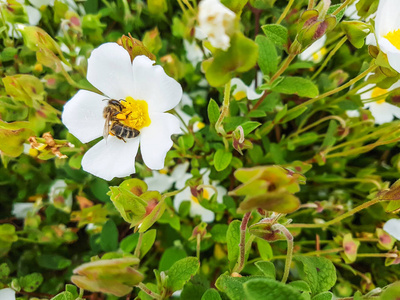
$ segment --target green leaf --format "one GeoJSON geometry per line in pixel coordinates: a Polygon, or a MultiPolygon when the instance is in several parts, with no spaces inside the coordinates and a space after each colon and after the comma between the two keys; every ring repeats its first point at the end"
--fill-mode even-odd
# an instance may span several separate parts
{"type": "Polygon", "coordinates": [[[214,241],[218,243],[227,243],[226,234],[227,236],[228,227],[229,229],[228,225],[224,224],[217,224],[213,226],[210,232],[214,241]]]}
{"type": "Polygon", "coordinates": [[[8,263],[2,263],[0,266],[0,279],[4,279],[8,277],[10,273],[10,269],[7,264],[8,263]]]}
{"type": "Polygon", "coordinates": [[[208,289],[203,295],[201,299],[202,300],[221,300],[221,296],[219,294],[217,290],[213,289],[208,289]]]}
{"type": "MultiPolygon", "coordinates": [[[[336,9],[340,7],[341,4],[337,4],[330,6],[327,11],[327,15],[331,15],[335,10],[336,12],[336,9]]],[[[345,9],[343,9],[334,17],[336,17],[336,21],[338,24],[342,18],[345,12],[345,9]]]]}
{"type": "Polygon", "coordinates": [[[118,234],[118,229],[113,220],[109,219],[104,225],[101,234],[101,238],[100,243],[103,250],[103,251],[108,252],[114,251],[118,249],[118,238],[119,232],[118,234]]]}
{"type": "Polygon", "coordinates": [[[216,287],[221,291],[227,294],[230,300],[241,300],[246,299],[246,295],[244,293],[243,287],[243,283],[247,281],[249,279],[246,277],[233,277],[223,274],[217,279],[217,280],[215,284],[216,287]]]}
{"type": "Polygon", "coordinates": [[[347,37],[353,46],[359,49],[363,47],[365,43],[365,39],[366,37],[370,32],[368,25],[360,21],[343,21],[341,24],[347,36],[347,37]]]}
{"type": "Polygon", "coordinates": [[[64,291],[52,298],[50,299],[53,300],[75,300],[76,298],[73,294],[67,291],[64,291]]]}
{"type": "Polygon", "coordinates": [[[261,208],[268,211],[272,211],[280,213],[291,213],[297,210],[300,206],[300,202],[298,198],[292,194],[287,192],[276,191],[274,192],[269,192],[261,195],[253,196],[246,197],[244,201],[241,202],[239,207],[238,212],[245,212],[250,211],[254,209],[261,208]]]}
{"type": "Polygon", "coordinates": [[[317,86],[310,80],[305,78],[299,77],[285,77],[280,83],[275,86],[271,88],[271,90],[279,93],[288,94],[293,94],[297,95],[301,97],[313,98],[319,96],[319,91],[317,86]]]}
{"type": "Polygon", "coordinates": [[[246,4],[249,1],[247,0],[221,0],[221,3],[234,12],[239,15],[241,14],[243,8],[246,4]]]}
{"type": "Polygon", "coordinates": [[[400,283],[398,280],[397,282],[391,285],[386,289],[384,291],[382,294],[380,299],[385,300],[398,300],[398,296],[400,295],[400,283]]]}
{"type": "Polygon", "coordinates": [[[258,56],[258,45],[252,40],[246,37],[241,32],[236,32],[231,38],[231,45],[227,51],[225,51],[218,49],[212,49],[213,57],[205,61],[203,61],[202,66],[205,72],[207,81],[213,86],[221,86],[228,82],[234,75],[237,72],[241,73],[246,72],[253,68],[257,62],[258,56]]]}
{"type": "Polygon", "coordinates": [[[186,252],[183,248],[174,246],[169,248],[164,251],[161,257],[158,270],[161,271],[165,271],[169,269],[174,263],[188,256],[186,252]]]}
{"type": "Polygon", "coordinates": [[[66,268],[70,266],[72,261],[62,256],[55,254],[43,254],[37,257],[37,261],[39,265],[40,266],[46,269],[55,270],[61,270],[66,268]]]}
{"type": "Polygon", "coordinates": [[[43,276],[39,273],[33,273],[22,277],[18,280],[21,287],[21,288],[27,292],[32,292],[34,291],[42,284],[43,280],[43,276]]]}
{"type": "Polygon", "coordinates": [[[338,125],[337,121],[333,120],[330,120],[329,124],[328,129],[321,147],[323,148],[327,148],[332,146],[335,144],[336,140],[335,136],[337,132],[338,125]]]}
{"type": "Polygon", "coordinates": [[[150,250],[154,243],[156,238],[156,232],[155,228],[144,233],[142,239],[142,243],[140,249],[140,258],[143,258],[148,251],[150,250]]]}
{"type": "Polygon", "coordinates": [[[17,157],[23,153],[24,145],[28,138],[35,135],[33,131],[29,129],[30,123],[24,121],[8,123],[4,122],[0,120],[0,150],[6,155],[12,157],[17,157]]]}
{"type": "Polygon", "coordinates": [[[228,230],[226,234],[227,245],[228,251],[228,258],[230,262],[230,268],[233,268],[237,261],[238,260],[239,252],[240,232],[240,226],[241,222],[238,220],[233,220],[229,225],[228,230]]]}
{"type": "Polygon", "coordinates": [[[274,43],[268,38],[262,35],[258,35],[255,40],[259,47],[259,53],[258,64],[262,72],[266,75],[275,73],[277,70],[279,59],[278,61],[278,56],[274,43]]]}
{"type": "MultiPolygon", "coordinates": [[[[276,278],[276,272],[275,267],[273,263],[268,261],[258,261],[260,262],[256,262],[255,264],[260,271],[268,278],[275,280],[276,278]]],[[[262,239],[258,239],[256,240],[260,240],[262,239]]]]}
{"type": "Polygon", "coordinates": [[[293,281],[289,283],[289,285],[302,292],[312,293],[311,292],[310,286],[307,283],[307,282],[300,280],[296,280],[298,281],[293,281]]]}
{"type": "Polygon", "coordinates": [[[263,239],[257,238],[259,239],[256,239],[257,246],[260,255],[263,260],[270,260],[273,256],[273,252],[271,246],[269,242],[263,239]]]}
{"type": "Polygon", "coordinates": [[[77,299],[79,295],[78,290],[76,286],[71,284],[66,284],[65,289],[65,291],[70,293],[74,296],[74,300],[76,297],[77,299]]]}
{"type": "Polygon", "coordinates": [[[220,114],[219,107],[215,100],[214,99],[210,99],[210,101],[208,105],[208,117],[211,124],[215,124],[219,118],[220,114]]]}
{"type": "Polygon", "coordinates": [[[247,121],[241,125],[243,129],[244,135],[246,136],[257,128],[261,125],[261,123],[253,121],[247,121]]]}
{"type": "Polygon", "coordinates": [[[289,286],[279,282],[273,280],[261,278],[257,278],[246,281],[243,286],[246,297],[242,299],[253,300],[265,300],[269,299],[274,300],[300,300],[300,294],[293,288],[289,286]]]}
{"type": "Polygon", "coordinates": [[[298,256],[293,259],[298,263],[299,268],[299,272],[300,278],[308,283],[310,287],[313,294],[318,294],[330,290],[336,282],[336,270],[332,262],[326,258],[322,257],[314,257],[298,256]]]}
{"type": "Polygon", "coordinates": [[[218,149],[215,154],[214,157],[214,165],[215,169],[219,172],[222,171],[228,167],[231,162],[233,156],[232,152],[227,152],[223,149],[218,149]]]}
{"type": "Polygon", "coordinates": [[[333,294],[330,292],[325,292],[321,293],[313,297],[312,300],[332,300],[333,298],[333,294]]]}
{"type": "Polygon", "coordinates": [[[281,48],[288,43],[288,32],[287,28],[281,25],[273,24],[262,25],[261,27],[267,37],[277,46],[281,48]]]}
{"type": "Polygon", "coordinates": [[[124,252],[128,253],[132,252],[135,248],[138,242],[139,233],[135,233],[127,236],[120,242],[120,247],[124,252]]]}
{"type": "Polygon", "coordinates": [[[190,278],[196,274],[198,270],[200,265],[198,259],[194,257],[188,257],[183,259],[182,259],[173,264],[171,268],[167,272],[168,277],[167,286],[171,291],[181,290],[186,283],[190,280],[190,278]]]}

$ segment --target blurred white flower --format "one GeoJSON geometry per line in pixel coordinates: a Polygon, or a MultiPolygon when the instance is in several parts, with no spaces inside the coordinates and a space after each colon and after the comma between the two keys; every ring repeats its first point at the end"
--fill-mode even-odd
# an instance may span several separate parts
{"type": "MultiPolygon", "coordinates": [[[[174,197],[174,207],[176,211],[179,211],[179,208],[182,202],[186,201],[190,201],[190,210],[189,215],[192,217],[199,216],[203,222],[209,223],[214,221],[215,217],[215,213],[212,211],[205,208],[199,203],[199,199],[192,195],[190,187],[188,187],[174,197]]],[[[226,189],[224,187],[211,183],[209,179],[209,171],[203,175],[203,181],[205,185],[213,185],[217,190],[218,194],[216,199],[218,203],[223,203],[223,197],[226,193],[226,189]]],[[[214,189],[208,187],[204,187],[202,195],[203,199],[210,200],[215,193],[214,189]]],[[[183,181],[183,177],[180,182],[178,180],[177,185],[183,187],[185,182],[188,178],[183,181]]]]}
{"type": "Polygon", "coordinates": [[[305,50],[301,53],[299,54],[299,58],[304,61],[311,61],[315,63],[319,63],[324,57],[327,53],[327,49],[324,46],[327,39],[326,35],[323,35],[323,36],[312,44],[305,50]]]}
{"type": "Polygon", "coordinates": [[[3,288],[5,289],[0,289],[0,299],[3,300],[14,300],[16,299],[15,295],[15,291],[13,289],[9,288],[3,288]]]}
{"type": "Polygon", "coordinates": [[[390,66],[398,72],[400,72],[400,6],[398,0],[380,0],[375,20],[375,31],[376,37],[379,47],[387,56],[390,66]]]}
{"type": "MultiPolygon", "coordinates": [[[[394,117],[400,118],[400,108],[385,101],[386,94],[392,90],[400,87],[400,80],[394,84],[388,89],[382,89],[372,84],[368,84],[359,91],[361,100],[366,100],[371,98],[375,98],[379,99],[372,102],[368,102],[364,104],[364,109],[369,109],[371,113],[375,120],[375,123],[379,125],[393,121],[394,117]]],[[[349,117],[359,117],[359,113],[358,110],[352,110],[346,112],[349,117]]]]}
{"type": "Polygon", "coordinates": [[[187,58],[191,63],[194,67],[203,60],[204,56],[204,54],[200,47],[196,42],[194,39],[191,43],[189,41],[185,40],[183,40],[183,44],[186,52],[186,56],[187,58]]]}
{"type": "Polygon", "coordinates": [[[12,213],[16,218],[21,219],[25,219],[27,216],[29,212],[33,212],[35,209],[35,204],[30,202],[26,202],[24,203],[14,203],[13,206],[12,213]]]}
{"type": "MultiPolygon", "coordinates": [[[[231,81],[231,87],[236,86],[232,93],[233,96],[236,101],[240,100],[246,97],[248,98],[246,99],[252,100],[259,99],[262,95],[264,93],[257,93],[255,85],[255,81],[254,79],[248,87],[241,79],[237,78],[233,78],[231,81]]],[[[259,86],[262,82],[263,78],[263,76],[262,72],[257,72],[257,82],[259,86]]]]}
{"type": "Polygon", "coordinates": [[[400,241],[400,219],[390,219],[384,224],[383,229],[386,232],[396,239],[400,241]]]}
{"type": "Polygon", "coordinates": [[[159,170],[163,168],[166,155],[172,144],[171,135],[181,133],[178,117],[165,112],[174,108],[182,98],[182,89],[179,83],[167,75],[161,66],[153,65],[154,62],[145,56],[136,56],[132,63],[129,53],[116,43],[106,43],[94,50],[89,58],[87,76],[88,81],[107,96],[105,96],[81,89],[64,107],[62,121],[71,133],[77,137],[81,142],[86,143],[104,135],[107,139],[103,139],[86,152],[82,160],[82,166],[84,170],[106,180],[110,180],[115,177],[125,177],[135,172],[135,158],[140,144],[142,158],[145,164],[153,170],[159,170]],[[117,106],[118,115],[114,115],[110,125],[110,132],[104,132],[106,120],[103,115],[105,107],[109,106],[109,100],[115,100],[121,104],[117,106]],[[131,137],[125,137],[121,134],[129,132],[131,137]],[[117,126],[113,132],[113,125],[117,126]],[[137,131],[141,132],[137,136],[137,131]]]}
{"type": "Polygon", "coordinates": [[[218,0],[202,0],[199,4],[199,11],[198,16],[199,28],[201,32],[205,34],[213,47],[226,51],[230,46],[230,35],[234,32],[236,18],[236,14],[226,7],[218,0]]]}
{"type": "Polygon", "coordinates": [[[360,18],[357,11],[356,4],[360,1],[358,0],[357,0],[352,3],[352,4],[347,7],[344,13],[345,16],[352,20],[356,20],[360,18]]]}
{"type": "Polygon", "coordinates": [[[148,190],[155,190],[163,193],[169,190],[175,184],[178,190],[184,187],[185,183],[187,179],[191,178],[191,174],[186,173],[190,164],[186,161],[185,163],[179,164],[174,168],[170,176],[167,175],[167,170],[153,171],[152,177],[146,177],[144,180],[148,186],[148,190]],[[183,181],[183,186],[182,184],[183,181]]]}
{"type": "Polygon", "coordinates": [[[64,211],[69,213],[71,211],[72,205],[72,192],[66,188],[69,188],[64,180],[55,180],[50,188],[49,195],[48,193],[50,203],[64,211]]]}

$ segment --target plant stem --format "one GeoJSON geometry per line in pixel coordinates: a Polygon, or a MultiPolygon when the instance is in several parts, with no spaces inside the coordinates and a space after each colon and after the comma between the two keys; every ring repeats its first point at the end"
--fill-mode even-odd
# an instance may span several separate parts
{"type": "Polygon", "coordinates": [[[366,208],[379,202],[379,198],[376,198],[364,203],[353,209],[327,222],[318,224],[288,224],[287,227],[290,228],[324,228],[339,222],[344,219],[366,208]]]}
{"type": "Polygon", "coordinates": [[[346,0],[331,14],[336,16],[339,12],[347,7],[349,3],[353,1],[354,0],[346,0]]]}
{"type": "Polygon", "coordinates": [[[308,6],[307,10],[308,8],[308,10],[313,9],[314,5],[314,0],[309,0],[308,6]]]}
{"type": "Polygon", "coordinates": [[[143,236],[143,232],[139,232],[139,236],[137,245],[135,249],[134,254],[137,258],[140,258],[140,250],[142,243],[143,236]]]}
{"type": "Polygon", "coordinates": [[[139,288],[144,292],[154,299],[160,300],[164,299],[160,295],[154,292],[149,289],[142,283],[142,282],[135,286],[139,288]]]}
{"type": "Polygon", "coordinates": [[[349,87],[366,76],[371,72],[377,67],[375,64],[371,64],[371,66],[366,70],[360,74],[356,77],[345,84],[337,88],[327,92],[315,98],[309,100],[300,104],[293,108],[289,110],[288,109],[287,115],[296,111],[304,107],[312,104],[316,102],[329,96],[339,92],[349,87]]]}
{"type": "Polygon", "coordinates": [[[294,2],[294,0],[289,0],[289,1],[286,7],[281,15],[277,21],[276,24],[280,24],[281,22],[286,16],[294,2]]]}
{"type": "Polygon", "coordinates": [[[346,126],[346,122],[341,117],[337,116],[328,116],[323,118],[322,118],[315,122],[299,130],[292,134],[287,138],[289,138],[292,136],[297,136],[301,133],[306,131],[328,120],[332,120],[333,119],[338,121],[344,129],[346,126]]]}
{"type": "Polygon", "coordinates": [[[383,258],[397,258],[398,256],[398,254],[396,253],[359,253],[361,254],[357,254],[357,258],[373,257],[376,258],[382,257],[383,258]]]}
{"type": "Polygon", "coordinates": [[[216,132],[223,136],[226,136],[226,133],[223,127],[222,123],[224,118],[228,115],[229,111],[230,94],[231,84],[229,80],[228,83],[225,84],[224,93],[224,97],[222,109],[221,113],[215,125],[216,132]]]}
{"type": "Polygon", "coordinates": [[[278,71],[273,75],[268,83],[270,84],[274,82],[287,68],[296,56],[295,54],[289,54],[289,55],[285,60],[278,71]]]}
{"type": "Polygon", "coordinates": [[[197,235],[197,243],[196,252],[198,260],[200,261],[200,253],[201,239],[201,235],[199,232],[197,235]]]}
{"type": "Polygon", "coordinates": [[[284,234],[286,238],[287,242],[287,252],[285,264],[285,268],[284,272],[281,283],[286,283],[287,280],[289,275],[290,267],[292,261],[294,244],[293,241],[293,236],[285,226],[279,223],[275,223],[277,224],[272,225],[271,229],[274,230],[278,230],[284,234]]]}
{"type": "Polygon", "coordinates": [[[326,66],[330,60],[334,55],[341,47],[347,40],[347,36],[344,36],[336,45],[328,55],[320,67],[317,72],[315,72],[311,78],[311,80],[314,80],[326,66]]]}
{"type": "Polygon", "coordinates": [[[237,264],[235,268],[234,269],[237,273],[241,272],[244,266],[245,256],[245,242],[247,225],[249,221],[251,214],[251,212],[247,212],[244,216],[240,227],[240,236],[239,251],[239,255],[237,264]]]}

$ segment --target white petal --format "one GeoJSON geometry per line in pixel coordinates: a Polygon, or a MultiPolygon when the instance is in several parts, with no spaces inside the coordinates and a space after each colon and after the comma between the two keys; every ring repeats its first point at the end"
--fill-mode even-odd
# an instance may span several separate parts
{"type": "Polygon", "coordinates": [[[171,135],[181,133],[179,118],[167,113],[150,113],[151,124],[147,127],[141,129],[140,140],[141,150],[141,154],[145,164],[151,169],[156,170],[162,169],[164,166],[164,161],[167,153],[173,144],[171,139],[171,135]]]}
{"type": "Polygon", "coordinates": [[[205,208],[199,204],[193,201],[191,201],[190,215],[191,217],[200,216],[202,221],[208,223],[213,222],[215,218],[215,213],[205,208]]]}
{"type": "Polygon", "coordinates": [[[12,289],[10,288],[0,289],[0,299],[3,300],[14,300],[16,299],[15,295],[15,291],[12,289]]]}
{"type": "Polygon", "coordinates": [[[383,227],[384,232],[385,231],[393,237],[400,241],[400,219],[391,219],[385,223],[383,227]]]}
{"type": "Polygon", "coordinates": [[[105,99],[104,96],[91,92],[83,90],[80,90],[72,99],[68,101],[64,107],[62,115],[62,121],[71,133],[78,138],[81,142],[86,143],[98,137],[102,136],[105,123],[105,119],[103,117],[103,108],[107,105],[107,101],[102,101],[105,99]]]}
{"type": "Polygon", "coordinates": [[[400,18],[400,7],[398,4],[398,0],[380,0],[375,21],[376,32],[378,36],[383,36],[392,31],[398,29],[400,27],[398,22],[400,18]]]}
{"type": "MultiPolygon", "coordinates": [[[[371,84],[369,84],[359,90],[358,93],[360,96],[361,100],[368,99],[372,97],[372,92],[375,85],[371,84]],[[368,92],[365,92],[366,91],[368,92]]],[[[369,77],[369,75],[366,76],[369,77]]]]}
{"type": "Polygon", "coordinates": [[[357,110],[347,110],[346,113],[347,116],[353,118],[358,117],[360,116],[360,112],[357,110]]]}
{"type": "Polygon", "coordinates": [[[216,186],[217,192],[218,192],[217,197],[217,202],[219,203],[223,203],[223,196],[227,194],[227,190],[224,187],[220,186],[216,186]]]}
{"type": "Polygon", "coordinates": [[[41,18],[41,14],[39,10],[36,8],[31,6],[27,6],[24,8],[26,8],[29,21],[29,24],[34,26],[38,24],[41,18]]]}
{"type": "Polygon", "coordinates": [[[126,139],[126,143],[113,136],[109,136],[107,140],[102,140],[86,152],[82,160],[82,166],[83,170],[106,180],[110,180],[116,177],[125,177],[135,172],[135,157],[137,153],[139,144],[139,139],[137,138],[126,139]]]}
{"type": "Polygon", "coordinates": [[[172,186],[174,182],[172,178],[165,174],[161,174],[156,171],[151,172],[153,173],[151,177],[146,177],[144,180],[148,187],[148,190],[153,190],[158,191],[162,193],[169,190],[172,186]]]}
{"type": "Polygon", "coordinates": [[[110,98],[120,100],[132,95],[133,89],[133,78],[131,60],[128,52],[121,46],[116,43],[106,43],[93,50],[89,59],[88,60],[88,65],[87,78],[90,83],[110,98]]]}
{"type": "Polygon", "coordinates": [[[395,52],[387,52],[388,61],[391,67],[398,72],[400,72],[400,51],[398,50],[395,52]]]}
{"type": "Polygon", "coordinates": [[[375,102],[371,102],[373,103],[370,103],[369,109],[371,113],[375,120],[375,123],[379,125],[393,121],[394,117],[393,118],[392,108],[390,104],[386,103],[379,104],[375,102]]]}
{"type": "Polygon", "coordinates": [[[157,65],[153,65],[153,61],[144,55],[135,57],[132,66],[133,70],[134,92],[131,96],[137,100],[145,100],[148,104],[148,108],[150,112],[164,112],[173,109],[178,104],[182,97],[182,87],[177,81],[167,75],[161,66],[157,65]]]}
{"type": "Polygon", "coordinates": [[[179,164],[176,166],[175,167],[170,176],[176,180],[177,180],[181,178],[185,175],[187,171],[189,166],[189,162],[186,162],[179,164]]]}
{"type": "Polygon", "coordinates": [[[299,54],[299,58],[304,61],[308,61],[312,60],[312,58],[313,54],[321,50],[324,46],[328,36],[324,35],[323,36],[312,44],[305,50],[301,53],[299,54]]]}
{"type": "MultiPolygon", "coordinates": [[[[29,203],[29,202],[27,203],[14,203],[13,205],[12,214],[17,218],[22,219],[24,219],[28,216],[27,215],[29,212],[34,210],[34,203],[29,203]]],[[[0,299],[2,299],[1,297],[0,299]]]]}
{"type": "Polygon", "coordinates": [[[179,212],[179,208],[182,202],[186,201],[190,201],[191,197],[191,195],[190,188],[188,187],[174,197],[174,202],[173,204],[176,211],[179,212]]]}

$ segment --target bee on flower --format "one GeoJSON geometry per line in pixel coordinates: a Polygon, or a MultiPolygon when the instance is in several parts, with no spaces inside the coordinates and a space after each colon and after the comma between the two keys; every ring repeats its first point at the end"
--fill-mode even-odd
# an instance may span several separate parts
{"type": "Polygon", "coordinates": [[[87,80],[105,95],[102,95],[81,89],[64,107],[62,115],[62,121],[71,133],[83,143],[105,136],[102,140],[86,152],[82,160],[82,168],[87,172],[109,181],[115,177],[125,177],[135,172],[135,157],[140,146],[142,159],[150,169],[159,170],[163,168],[166,155],[173,143],[171,139],[171,135],[181,133],[180,124],[178,118],[165,112],[172,109],[180,102],[182,95],[182,89],[179,83],[167,75],[161,66],[153,65],[154,61],[143,55],[137,56],[132,60],[129,53],[121,46],[116,43],[106,43],[94,50],[88,60],[87,80]],[[115,105],[113,110],[109,112],[110,101],[115,105]],[[136,133],[132,135],[126,134],[128,130],[136,133]]]}

